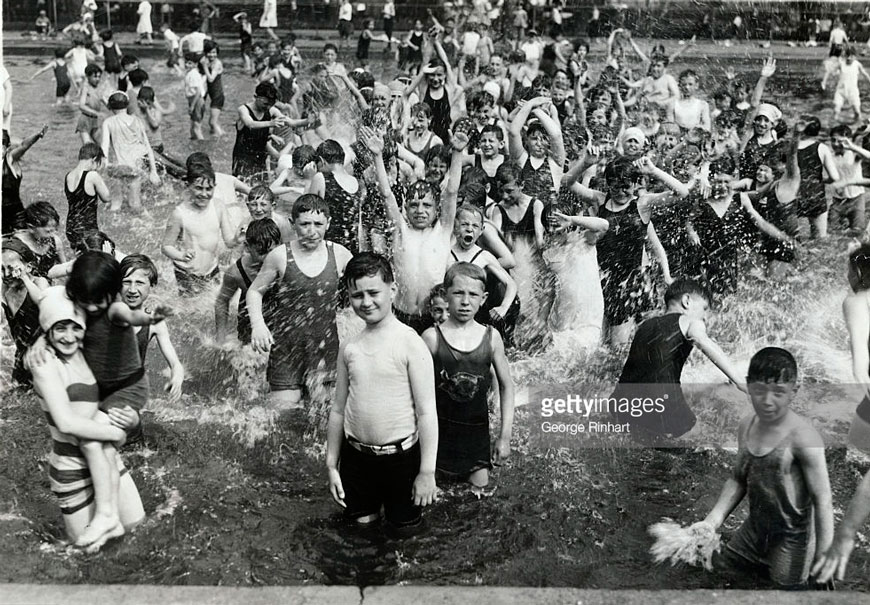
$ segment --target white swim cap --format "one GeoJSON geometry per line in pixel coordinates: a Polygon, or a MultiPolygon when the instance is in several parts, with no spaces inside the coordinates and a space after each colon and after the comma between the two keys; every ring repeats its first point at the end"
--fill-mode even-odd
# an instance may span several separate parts
{"type": "Polygon", "coordinates": [[[69,320],[75,322],[83,328],[87,327],[84,313],[67,297],[65,286],[54,286],[45,290],[39,302],[39,323],[43,331],[48,332],[57,322],[69,320]]]}

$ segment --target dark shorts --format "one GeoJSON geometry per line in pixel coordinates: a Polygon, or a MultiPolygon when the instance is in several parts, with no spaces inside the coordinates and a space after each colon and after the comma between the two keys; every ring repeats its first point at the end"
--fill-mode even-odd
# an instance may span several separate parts
{"type": "Polygon", "coordinates": [[[800,587],[807,583],[814,550],[814,540],[809,532],[797,532],[793,535],[772,536],[763,524],[756,525],[748,518],[727,543],[717,564],[738,569],[748,567],[768,577],[772,582],[781,587],[800,587]]]}
{"type": "Polygon", "coordinates": [[[71,81],[61,82],[57,83],[56,88],[56,97],[60,98],[65,96],[69,91],[71,87],[71,81]]]}
{"type": "Polygon", "coordinates": [[[213,271],[206,275],[197,275],[184,270],[174,265],[174,270],[177,284],[180,296],[195,296],[200,294],[211,287],[219,284],[220,273],[220,269],[216,266],[213,271]]]}
{"type": "Polygon", "coordinates": [[[361,452],[352,447],[345,438],[341,449],[339,470],[345,494],[345,516],[353,520],[371,515],[378,515],[383,506],[385,521],[396,528],[406,528],[418,525],[422,522],[421,507],[413,504],[412,493],[414,482],[419,472],[421,459],[419,441],[408,450],[389,455],[377,456],[361,452]]]}
{"type": "Polygon", "coordinates": [[[167,58],[166,65],[171,68],[175,67],[179,62],[178,53],[171,50],[167,52],[167,58]]]}
{"type": "Polygon", "coordinates": [[[353,25],[351,21],[343,20],[339,20],[338,25],[338,29],[339,33],[342,38],[348,38],[351,34],[353,30],[353,25]]]}
{"type": "Polygon", "coordinates": [[[203,120],[205,113],[205,103],[203,97],[188,97],[188,105],[189,115],[192,121],[199,122],[203,120]]]}
{"type": "Polygon", "coordinates": [[[797,216],[801,217],[805,217],[812,220],[820,216],[828,211],[828,206],[824,191],[802,196],[800,195],[796,201],[797,205],[797,216]]]}
{"type": "Polygon", "coordinates": [[[843,46],[839,44],[832,44],[830,48],[829,56],[834,57],[841,57],[843,50],[843,46]]]}
{"type": "Polygon", "coordinates": [[[216,93],[212,95],[212,91],[209,91],[210,105],[211,109],[223,109],[225,102],[225,95],[222,89],[214,92],[216,93]]]}
{"type": "Polygon", "coordinates": [[[307,386],[309,390],[322,386],[329,387],[335,384],[336,376],[337,347],[328,351],[312,351],[298,341],[294,343],[285,343],[279,344],[277,340],[271,349],[267,369],[267,379],[271,391],[294,390],[301,390],[307,386]]]}
{"type": "Polygon", "coordinates": [[[394,306],[393,309],[394,316],[406,325],[414,329],[420,336],[425,330],[434,325],[433,320],[429,314],[411,314],[403,312],[394,306]]]}

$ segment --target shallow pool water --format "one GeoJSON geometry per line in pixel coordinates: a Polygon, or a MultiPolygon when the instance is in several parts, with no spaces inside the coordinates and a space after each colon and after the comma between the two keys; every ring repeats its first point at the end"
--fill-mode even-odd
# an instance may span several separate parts
{"type": "MultiPolygon", "coordinates": [[[[464,485],[443,485],[443,497],[424,514],[429,531],[414,539],[398,541],[344,525],[326,490],[322,434],[315,428],[302,440],[264,406],[264,358],[247,350],[224,350],[214,347],[212,299],[178,300],[170,265],[158,252],[166,217],[179,198],[180,185],[167,181],[144,195],[149,217],[101,212],[100,224],[124,252],[143,251],[158,263],[161,279],[154,296],[179,308],[179,316],[170,320],[172,337],[188,373],[183,400],[171,404],[161,391],[163,362],[154,346],[147,357],[153,395],[144,418],[147,440],[125,454],[150,516],[142,527],[93,556],[83,554],[63,545],[60,518],[49,491],[45,465],[49,437],[35,398],[6,389],[1,406],[0,531],[5,548],[0,580],[22,582],[209,584],[481,584],[635,588],[747,587],[747,580],[692,569],[653,566],[645,527],[667,516],[685,523],[701,519],[713,504],[734,460],[732,452],[716,448],[675,450],[624,449],[613,446],[579,450],[545,448],[529,437],[539,419],[530,405],[518,409],[512,459],[495,472],[496,494],[479,501],[464,485]]],[[[713,311],[707,329],[743,371],[754,351],[767,344],[783,345],[796,353],[805,384],[850,381],[847,339],[839,308],[846,289],[843,267],[845,238],[835,237],[803,255],[792,277],[775,284],[747,276],[738,293],[713,311]]],[[[23,81],[39,66],[30,59],[7,57],[5,62],[15,80],[15,136],[23,137],[48,122],[51,130],[24,158],[24,201],[49,200],[66,216],[61,177],[74,165],[79,142],[74,132],[76,109],[53,107],[53,85],[48,77],[32,82],[23,81]]],[[[517,353],[511,367],[520,386],[566,379],[613,382],[626,352],[601,350],[587,357],[555,347],[536,359],[517,353]]],[[[785,49],[793,58],[780,60],[767,94],[787,103],[787,117],[810,112],[830,121],[830,101],[817,93],[817,68],[824,52],[785,49]]],[[[217,141],[189,142],[182,87],[161,65],[145,61],[158,97],[173,99],[180,112],[167,119],[164,136],[169,153],[182,157],[199,150],[208,152],[218,170],[229,172],[233,136],[217,141]]],[[[694,51],[670,69],[695,68],[708,92],[723,79],[724,66],[734,66],[753,83],[762,58],[758,51],[715,48],[694,51]]],[[[749,403],[727,396],[692,399],[704,435],[732,435],[721,445],[733,445],[736,421],[749,410],[749,403]]],[[[831,438],[844,435],[857,400],[816,401],[799,397],[797,406],[831,438]]],[[[831,449],[828,456],[838,520],[860,476],[857,469],[845,462],[843,449],[831,449]]],[[[224,129],[232,133],[236,106],[248,101],[253,86],[231,59],[225,77],[229,110],[222,117],[224,129]]],[[[851,563],[847,587],[864,590],[870,560],[863,534],[851,563]]],[[[684,382],[724,382],[722,375],[696,352],[684,372],[684,382]]],[[[745,514],[744,505],[725,528],[735,529],[745,514]]],[[[10,348],[5,340],[3,377],[7,381],[10,348]]],[[[343,315],[342,331],[354,330],[354,321],[343,315]]],[[[108,182],[114,193],[121,193],[117,180],[108,182]]]]}

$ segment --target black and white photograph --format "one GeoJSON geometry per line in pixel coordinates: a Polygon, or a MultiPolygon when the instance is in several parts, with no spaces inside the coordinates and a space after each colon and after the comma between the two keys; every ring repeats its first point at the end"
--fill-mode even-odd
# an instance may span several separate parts
{"type": "Polygon", "coordinates": [[[2,109],[2,314],[0,336],[0,604],[562,604],[865,603],[870,599],[870,186],[870,2],[854,0],[248,0],[3,0],[0,105],[2,109]]]}

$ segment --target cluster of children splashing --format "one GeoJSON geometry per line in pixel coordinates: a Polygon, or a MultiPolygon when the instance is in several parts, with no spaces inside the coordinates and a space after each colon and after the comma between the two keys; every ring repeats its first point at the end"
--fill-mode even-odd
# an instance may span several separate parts
{"type": "MultiPolygon", "coordinates": [[[[704,523],[716,529],[747,494],[751,516],[726,547],[725,563],[765,571],[777,586],[800,587],[844,573],[857,529],[870,509],[870,477],[865,479],[836,537],[823,444],[813,426],[789,409],[799,379],[795,359],[784,349],[767,348],[754,355],[745,379],[706,331],[704,320],[713,299],[734,295],[747,255],[762,259],[761,272],[779,279],[796,257],[804,217],[812,238],[827,238],[828,226],[859,236],[865,231],[862,131],[836,124],[824,144],[819,118],[802,116],[789,128],[778,105],[763,100],[766,83],[777,71],[774,59],[765,61],[753,90],[730,70],[709,103],[699,95],[700,76],[690,69],[673,78],[663,46],[646,55],[626,30],[612,32],[603,65],[589,65],[588,44],[561,39],[546,46],[534,30],[510,53],[467,54],[460,43],[448,48],[438,22],[426,34],[418,24],[420,55],[408,74],[382,84],[363,68],[348,73],[329,44],[304,90],[296,81],[303,64],[290,38],[267,59],[245,60],[256,80],[253,101],[239,107],[231,174],[217,173],[206,153],[192,153],[183,163],[166,155],[160,134],[163,107],[135,58],[121,57],[117,91],[107,91],[96,63],[83,69],[79,160],[63,181],[70,211],[64,229],[77,258],[68,262],[57,231],[61,218],[49,203],[22,204],[20,158],[46,131],[13,145],[4,131],[3,228],[4,311],[17,348],[13,378],[35,386],[52,434],[51,477],[70,539],[93,550],[142,521],[145,509],[117,450],[141,436],[139,413],[149,397],[144,363],[149,341],[155,337],[170,367],[169,396],[179,397],[185,376],[164,320],[173,310],[147,302],[159,271],[145,254],[121,255],[97,224],[98,203],[121,207],[99,173],[108,160],[111,176],[126,180],[128,204],[139,211],[143,179],[159,182],[159,169],[186,182],[186,194],[169,219],[160,251],[172,262],[180,295],[198,298],[220,287],[214,304],[217,341],[230,341],[230,302],[239,293],[237,341],[267,354],[271,403],[301,434],[315,394],[329,393],[326,462],[330,493],[351,520],[371,524],[383,515],[390,530],[409,536],[421,527],[421,508],[436,500],[436,476],[469,481],[480,496],[492,493],[488,471],[511,455],[515,395],[508,355],[570,345],[579,356],[603,344],[631,344],[614,397],[630,397],[636,384],[659,385],[669,400],[662,412],[622,417],[635,437],[657,444],[689,434],[697,422],[679,387],[682,367],[696,346],[752,401],[755,412],[740,423],[736,470],[704,523]],[[355,106],[360,122],[349,140],[336,139],[338,104],[355,106]],[[340,340],[336,312],[348,304],[365,327],[340,340]],[[500,406],[500,429],[492,443],[488,417],[491,390],[500,406]],[[637,325],[663,288],[666,312],[637,325]],[[237,261],[222,269],[219,261],[224,248],[241,248],[237,261]],[[247,197],[248,218],[233,212],[237,193],[247,197]],[[635,50],[643,73],[636,77],[627,53],[635,50]],[[103,104],[113,114],[99,124],[103,104]]],[[[870,246],[864,245],[849,256],[853,294],[845,303],[857,379],[870,386],[870,246]]],[[[203,138],[204,99],[210,97],[213,135],[224,101],[217,45],[205,41],[206,58],[187,54],[184,81],[193,138],[203,138]]],[[[870,453],[870,402],[863,400],[850,435],[855,446],[870,453]]]]}

